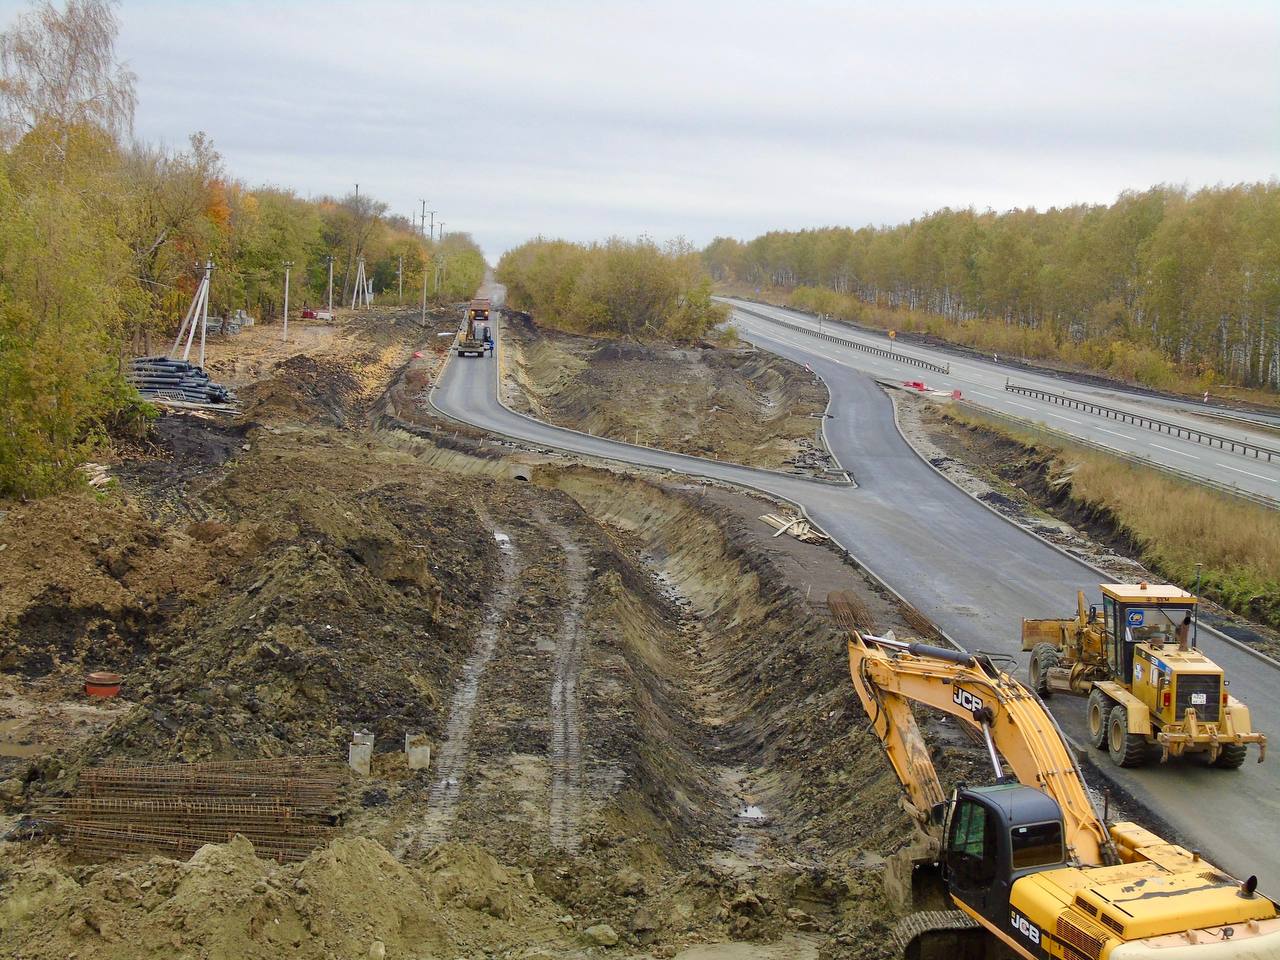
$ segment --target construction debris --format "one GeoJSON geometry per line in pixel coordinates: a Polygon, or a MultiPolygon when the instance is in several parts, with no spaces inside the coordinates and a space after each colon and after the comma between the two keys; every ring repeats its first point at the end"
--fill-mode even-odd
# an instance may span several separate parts
{"type": "Polygon", "coordinates": [[[184,360],[176,360],[161,356],[134,358],[127,380],[145,397],[157,400],[204,404],[227,405],[234,403],[235,395],[226,387],[212,381],[202,368],[184,360]]]}
{"type": "Polygon", "coordinates": [[[829,539],[827,535],[818,530],[808,521],[802,517],[771,514],[760,516],[761,520],[776,530],[775,537],[787,533],[803,542],[816,542],[829,539]]]}
{"type": "Polygon", "coordinates": [[[259,856],[283,862],[299,862],[330,839],[342,773],[341,765],[324,756],[265,760],[153,765],[110,765],[83,772],[76,796],[49,801],[49,821],[80,855],[93,860],[124,854],[159,852],[178,859],[187,859],[205,844],[228,842],[239,834],[251,840],[259,856]]]}

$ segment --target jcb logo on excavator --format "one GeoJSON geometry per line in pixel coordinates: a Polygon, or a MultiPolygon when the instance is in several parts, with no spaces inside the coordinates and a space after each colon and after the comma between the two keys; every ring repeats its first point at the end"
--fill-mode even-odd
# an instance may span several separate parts
{"type": "Polygon", "coordinates": [[[974,712],[982,709],[984,705],[983,700],[977,696],[956,686],[954,690],[953,695],[953,701],[968,711],[974,712]]]}
{"type": "Polygon", "coordinates": [[[1041,943],[1041,933],[1037,925],[1028,920],[1016,910],[1011,910],[1010,922],[1012,927],[1030,941],[1037,946],[1041,943]]]}

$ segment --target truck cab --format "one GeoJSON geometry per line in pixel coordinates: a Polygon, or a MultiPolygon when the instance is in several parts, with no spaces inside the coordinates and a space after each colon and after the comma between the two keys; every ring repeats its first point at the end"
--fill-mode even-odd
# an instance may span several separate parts
{"type": "Polygon", "coordinates": [[[1178,643],[1177,631],[1187,617],[1191,617],[1189,641],[1195,640],[1197,598],[1192,594],[1173,585],[1153,585],[1144,582],[1136,585],[1101,584],[1103,599],[1102,617],[1107,661],[1113,674],[1127,684],[1134,681],[1139,647],[1144,648],[1142,660],[1150,661],[1152,655],[1178,643]]]}

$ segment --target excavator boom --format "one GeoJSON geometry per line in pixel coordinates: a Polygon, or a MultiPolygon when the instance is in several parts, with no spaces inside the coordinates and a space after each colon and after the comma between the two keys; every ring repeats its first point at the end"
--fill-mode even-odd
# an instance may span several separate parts
{"type": "Polygon", "coordinates": [[[943,791],[910,707],[913,700],[945,712],[976,728],[985,738],[999,777],[997,751],[1020,783],[1040,788],[1057,801],[1063,812],[1065,838],[1074,861],[1081,865],[1099,865],[1117,860],[1108,834],[1085,791],[1083,779],[1052,717],[1026,688],[982,659],[947,649],[863,635],[851,630],[848,646],[852,681],[922,824],[934,805],[944,801],[943,791]]]}

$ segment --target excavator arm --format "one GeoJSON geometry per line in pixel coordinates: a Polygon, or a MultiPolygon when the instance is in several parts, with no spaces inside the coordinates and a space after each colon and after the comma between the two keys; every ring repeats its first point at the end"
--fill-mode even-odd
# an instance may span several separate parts
{"type": "Polygon", "coordinates": [[[924,704],[955,717],[978,731],[987,745],[997,778],[1004,775],[1001,758],[1020,783],[1040,789],[1058,803],[1063,815],[1065,837],[1072,860],[1083,866],[1113,863],[1118,859],[1109,835],[1086,793],[1082,776],[1053,719],[1030,691],[1008,674],[1001,672],[987,658],[915,642],[911,643],[863,634],[849,621],[847,604],[838,594],[831,597],[829,607],[849,633],[848,650],[852,680],[856,690],[906,792],[909,811],[926,830],[931,809],[945,798],[928,750],[912,714],[911,702],[924,704]]]}

